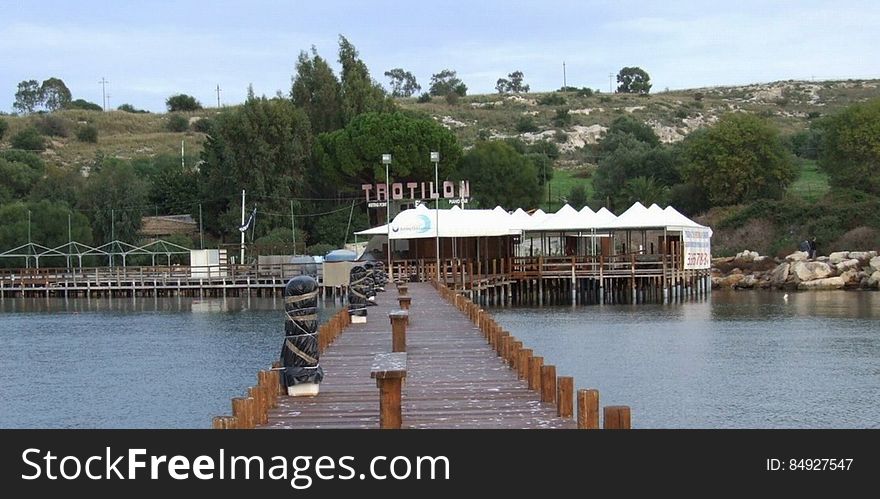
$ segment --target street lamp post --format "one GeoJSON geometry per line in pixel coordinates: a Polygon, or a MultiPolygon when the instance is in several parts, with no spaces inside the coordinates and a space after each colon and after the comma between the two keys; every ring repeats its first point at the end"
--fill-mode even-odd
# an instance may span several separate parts
{"type": "Polygon", "coordinates": [[[434,163],[435,175],[435,189],[438,194],[435,204],[435,230],[436,238],[435,236],[436,256],[435,278],[439,283],[440,269],[440,249],[439,226],[439,203],[440,199],[439,192],[439,183],[438,164],[440,160],[440,153],[433,150],[430,154],[430,160],[434,163]]]}
{"type": "Polygon", "coordinates": [[[389,169],[392,159],[391,154],[382,154],[382,164],[385,164],[386,182],[385,194],[386,200],[386,217],[387,239],[387,250],[388,272],[389,280],[393,281],[393,267],[391,257],[391,230],[390,225],[391,221],[390,216],[390,182],[389,169]]]}

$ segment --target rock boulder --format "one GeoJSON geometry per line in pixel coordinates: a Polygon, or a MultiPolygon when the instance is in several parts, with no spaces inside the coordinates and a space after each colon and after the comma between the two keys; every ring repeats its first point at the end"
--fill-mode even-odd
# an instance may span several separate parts
{"type": "Polygon", "coordinates": [[[770,277],[769,281],[772,286],[776,287],[780,287],[788,280],[790,272],[790,268],[791,264],[787,263],[781,263],[770,273],[770,277]]]}
{"type": "Polygon", "coordinates": [[[787,262],[795,262],[807,260],[809,256],[807,252],[798,251],[789,255],[785,258],[787,262]]]}
{"type": "Polygon", "coordinates": [[[877,289],[880,285],[880,270],[873,273],[867,280],[867,288],[877,289]]]}
{"type": "Polygon", "coordinates": [[[823,290],[840,289],[844,287],[846,283],[843,278],[838,276],[838,277],[823,278],[802,282],[798,284],[798,289],[807,290],[823,290]]]}
{"type": "Polygon", "coordinates": [[[791,265],[790,271],[796,278],[800,282],[804,282],[819,279],[823,279],[831,275],[833,271],[830,265],[822,262],[813,262],[797,261],[791,265]]]}
{"type": "Polygon", "coordinates": [[[874,271],[876,271],[880,270],[880,256],[877,256],[870,259],[869,264],[870,268],[874,271]]]}
{"type": "Polygon", "coordinates": [[[841,262],[836,265],[836,270],[840,273],[842,273],[852,269],[858,269],[861,265],[860,260],[856,259],[849,259],[841,262]]]}
{"type": "Polygon", "coordinates": [[[844,251],[842,252],[834,252],[829,255],[829,262],[835,265],[849,258],[849,252],[844,251]]]}

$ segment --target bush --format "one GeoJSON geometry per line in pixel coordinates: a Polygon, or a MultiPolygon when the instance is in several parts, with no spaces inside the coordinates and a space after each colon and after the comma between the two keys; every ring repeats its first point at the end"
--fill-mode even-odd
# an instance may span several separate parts
{"type": "Polygon", "coordinates": [[[117,109],[124,112],[144,114],[149,113],[149,111],[144,110],[135,108],[133,105],[129,104],[126,103],[119,106],[117,109]]]}
{"type": "Polygon", "coordinates": [[[693,99],[698,102],[703,100],[704,96],[705,95],[701,92],[695,92],[693,95],[693,99]]]}
{"type": "Polygon", "coordinates": [[[489,140],[491,136],[491,132],[487,129],[480,129],[477,134],[477,138],[482,141],[489,140]]]}
{"type": "Polygon", "coordinates": [[[538,128],[534,122],[531,116],[521,116],[518,120],[516,126],[516,130],[521,133],[530,133],[537,132],[538,128]]]}
{"type": "Polygon", "coordinates": [[[606,95],[602,95],[601,97],[600,95],[600,102],[604,103],[608,103],[612,101],[612,100],[611,96],[606,95]]]}
{"type": "Polygon", "coordinates": [[[461,96],[457,92],[453,92],[445,95],[445,99],[448,105],[453,105],[451,106],[457,105],[461,96]]]}
{"type": "Polygon", "coordinates": [[[68,137],[70,133],[70,129],[69,122],[59,116],[48,114],[41,117],[36,124],[37,129],[44,135],[49,136],[64,137],[68,137]]]}
{"type": "Polygon", "coordinates": [[[559,127],[563,127],[571,124],[572,120],[572,116],[567,108],[558,108],[554,117],[553,122],[555,126],[559,127]]]}
{"type": "Polygon", "coordinates": [[[333,250],[337,249],[334,245],[323,243],[319,243],[306,247],[306,254],[310,255],[319,256],[323,256],[333,250]]]}
{"type": "Polygon", "coordinates": [[[684,109],[680,108],[674,112],[674,116],[679,119],[684,119],[688,117],[689,115],[688,111],[684,109]]]}
{"type": "Polygon", "coordinates": [[[594,93],[593,89],[586,87],[581,88],[583,89],[578,90],[577,95],[580,97],[587,97],[587,98],[591,97],[595,94],[594,93]]]}
{"type": "Polygon", "coordinates": [[[2,119],[0,119],[0,139],[1,141],[3,137],[8,128],[8,122],[2,119]]]}
{"type": "Polygon", "coordinates": [[[168,118],[166,125],[167,130],[174,132],[186,132],[189,128],[189,122],[187,118],[179,114],[171,114],[168,118]]]}
{"type": "Polygon", "coordinates": [[[425,92],[426,93],[422,93],[417,99],[417,103],[427,103],[431,101],[431,96],[429,93],[425,92]]]}
{"type": "Polygon", "coordinates": [[[87,101],[83,99],[77,99],[72,101],[65,106],[65,109],[87,110],[90,111],[103,111],[103,109],[100,105],[87,101]]]}
{"type": "Polygon", "coordinates": [[[556,93],[551,93],[553,94],[546,95],[538,99],[538,104],[543,105],[551,106],[562,105],[566,105],[566,100],[563,96],[556,93]]]}
{"type": "Polygon", "coordinates": [[[44,151],[46,147],[45,140],[36,128],[31,126],[22,130],[12,137],[11,144],[13,148],[31,151],[44,151]]]}
{"type": "Polygon", "coordinates": [[[96,126],[89,124],[78,128],[76,135],[78,140],[82,142],[91,143],[98,143],[98,130],[96,126]]]}
{"type": "Polygon", "coordinates": [[[208,134],[210,132],[212,124],[211,120],[207,118],[202,118],[192,123],[192,130],[196,132],[208,134]]]}
{"type": "Polygon", "coordinates": [[[184,94],[178,94],[167,98],[166,103],[169,112],[188,111],[193,111],[202,109],[202,105],[194,97],[184,94]]]}
{"type": "Polygon", "coordinates": [[[570,86],[564,86],[557,90],[557,92],[577,92],[580,90],[576,87],[570,86]]]}
{"type": "Polygon", "coordinates": [[[564,143],[568,141],[568,134],[562,130],[557,130],[554,134],[554,141],[558,143],[564,143]]]}
{"type": "Polygon", "coordinates": [[[833,243],[828,248],[829,251],[841,251],[848,250],[855,251],[862,250],[867,251],[880,249],[880,230],[872,227],[863,226],[859,226],[843,234],[833,243]]]}

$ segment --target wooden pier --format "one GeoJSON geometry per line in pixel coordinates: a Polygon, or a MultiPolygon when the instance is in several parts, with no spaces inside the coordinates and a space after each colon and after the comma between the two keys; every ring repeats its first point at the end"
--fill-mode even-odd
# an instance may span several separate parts
{"type": "MultiPolygon", "coordinates": [[[[131,266],[68,268],[36,268],[0,269],[0,298],[29,297],[62,297],[66,298],[112,296],[182,296],[205,297],[246,296],[280,296],[289,278],[302,273],[302,264],[272,264],[262,265],[184,266],[180,265],[162,266],[131,266]]],[[[317,264],[317,282],[322,285],[322,267],[317,264]]],[[[334,292],[332,288],[324,289],[325,294],[334,292]]]]}
{"type": "MultiPolygon", "coordinates": [[[[315,397],[290,397],[282,393],[277,377],[262,371],[258,377],[259,383],[244,397],[232,400],[233,416],[217,416],[212,423],[215,428],[269,428],[273,429],[330,428],[495,428],[530,429],[599,428],[599,399],[597,390],[583,390],[573,393],[574,380],[567,376],[557,376],[556,368],[533,354],[473,302],[443,285],[435,283],[410,283],[398,291],[391,289],[377,296],[378,306],[368,308],[368,323],[351,325],[344,310],[319,329],[319,344],[323,350],[320,361],[326,375],[315,397]],[[405,341],[393,338],[390,316],[395,322],[395,333],[405,321],[405,341]],[[407,296],[411,307],[406,315],[397,312],[407,296]]],[[[629,407],[605,407],[605,428],[630,428],[629,407]]]]}

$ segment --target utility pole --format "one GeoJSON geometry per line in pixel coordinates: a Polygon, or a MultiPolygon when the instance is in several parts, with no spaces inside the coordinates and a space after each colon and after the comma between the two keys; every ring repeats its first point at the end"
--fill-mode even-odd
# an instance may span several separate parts
{"type": "MultiPolygon", "coordinates": [[[[241,235],[240,246],[240,260],[239,265],[243,265],[244,261],[245,243],[245,230],[240,230],[241,235]]],[[[241,211],[241,226],[243,227],[245,223],[245,191],[243,188],[242,192],[241,211]]]]}
{"type": "Polygon", "coordinates": [[[102,77],[102,78],[99,82],[102,86],[102,100],[103,110],[106,111],[106,104],[107,100],[106,91],[106,84],[110,82],[105,79],[107,78],[102,77]]]}
{"type": "Polygon", "coordinates": [[[203,229],[202,216],[202,205],[203,204],[199,203],[199,225],[200,245],[200,249],[204,249],[203,229]]]}
{"type": "Polygon", "coordinates": [[[567,88],[566,69],[566,64],[564,60],[563,63],[563,89],[565,89],[567,88]]]}
{"type": "Polygon", "coordinates": [[[609,93],[614,93],[613,90],[613,81],[614,73],[609,73],[609,93]]]}
{"type": "Polygon", "coordinates": [[[296,256],[296,241],[295,226],[294,211],[294,207],[293,200],[290,200],[290,207],[291,225],[292,233],[293,251],[293,255],[296,256]]]}
{"type": "Polygon", "coordinates": [[[221,90],[219,86],[219,84],[218,83],[216,87],[217,101],[217,107],[218,109],[221,107],[221,103],[220,96],[221,90]]]}

